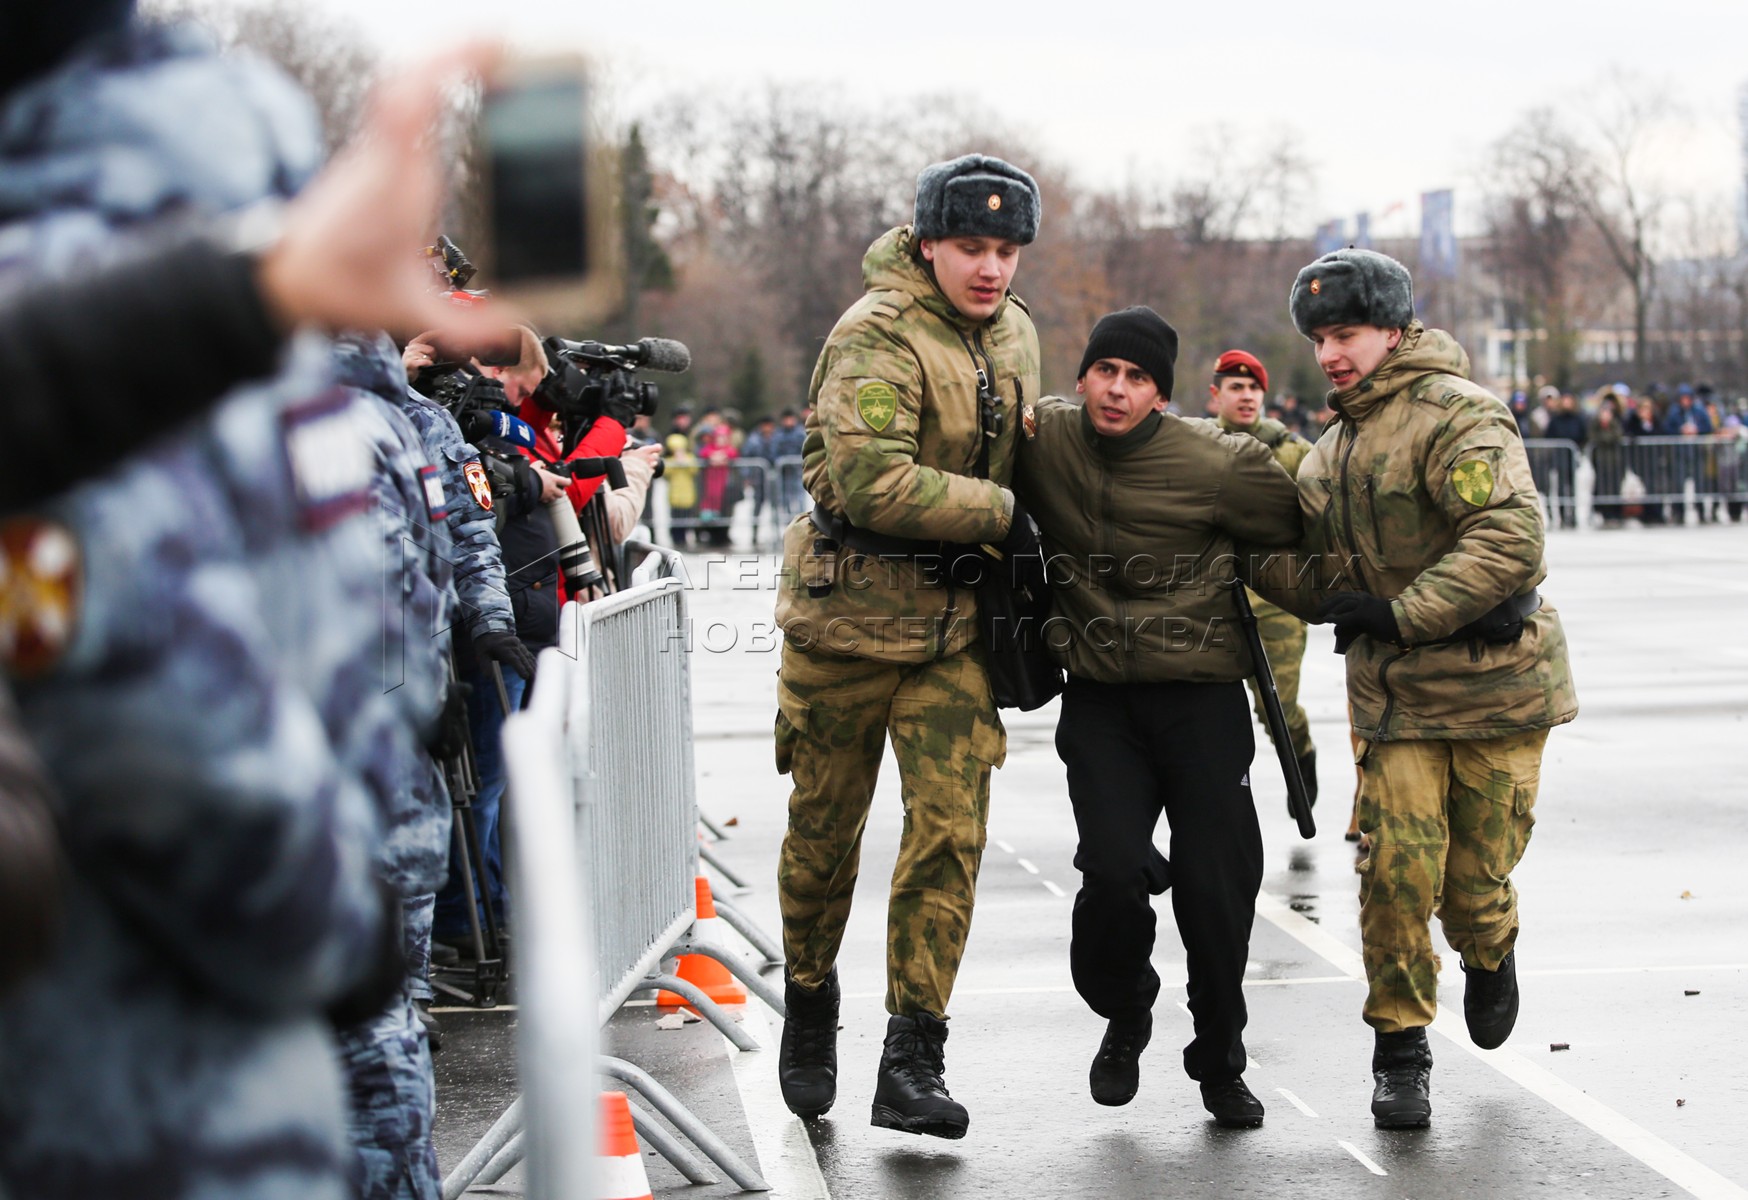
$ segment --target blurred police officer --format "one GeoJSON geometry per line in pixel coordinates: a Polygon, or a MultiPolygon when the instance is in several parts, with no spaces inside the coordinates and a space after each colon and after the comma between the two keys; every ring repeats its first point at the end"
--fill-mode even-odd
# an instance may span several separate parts
{"type": "Polygon", "coordinates": [[[1186,951],[1194,1037],[1184,1051],[1185,1070],[1199,1084],[1204,1105],[1223,1127],[1260,1126],[1265,1111],[1242,1080],[1247,1009],[1241,990],[1262,867],[1262,842],[1248,781],[1254,743],[1239,681],[1253,671],[1230,593],[1239,545],[1280,546],[1296,542],[1300,529],[1292,481],[1262,444],[1168,412],[1178,335],[1153,309],[1137,306],[1104,317],[1094,326],[1079,369],[1080,404],[1050,396],[1026,411],[1015,484],[1041,531],[1053,588],[1046,642],[1068,674],[1055,743],[1064,762],[1079,836],[1075,862],[1083,881],[1074,903],[1071,967],[1077,991],[1109,1025],[1089,1073],[1092,1098],[1104,1105],[1125,1105],[1135,1094],[1161,980],[1150,964],[1156,921],[1149,897],[1172,887],[1173,909],[1186,951]],[[1153,833],[1162,812],[1170,827],[1169,869],[1153,846],[1153,833]]]}
{"type": "MultiPolygon", "coordinates": [[[[393,955],[369,858],[378,830],[364,787],[362,749],[381,729],[378,687],[364,685],[358,650],[374,637],[380,598],[360,612],[346,601],[364,578],[347,570],[375,557],[357,536],[364,495],[343,406],[325,403],[321,351],[297,356],[268,387],[231,396],[210,420],[15,524],[0,541],[28,604],[7,610],[5,670],[18,681],[21,710],[59,794],[59,822],[72,868],[64,949],[0,1014],[0,1178],[15,1196],[208,1195],[335,1198],[350,1193],[337,1079],[319,1012],[393,955]],[[303,575],[314,595],[285,596],[275,582],[303,575]]],[[[321,148],[311,110],[283,78],[254,64],[221,61],[188,31],[125,26],[126,4],[100,6],[91,47],[8,99],[3,127],[29,135],[0,138],[7,189],[7,281],[55,275],[172,209],[210,217],[287,192],[309,176],[321,148]],[[208,115],[197,128],[182,119],[184,103],[208,115]]]]}
{"type": "Polygon", "coordinates": [[[1000,542],[1015,514],[1011,479],[1017,403],[1038,393],[1039,353],[1033,322],[1009,289],[1022,246],[1036,238],[1040,212],[1039,189],[1028,174],[997,158],[970,155],[928,167],[919,175],[913,223],[890,230],[871,246],[862,265],[867,291],[832,330],[813,373],[803,479],[816,507],[787,529],[777,617],[785,632],[776,729],[777,768],[795,781],[779,869],[788,1012],[780,1050],[779,1077],[788,1107],[806,1117],[826,1112],[835,1100],[838,981],[835,965],[856,882],[862,835],[888,737],[900,770],[905,827],[889,900],[886,1007],[890,1015],[872,1113],[874,1125],[952,1138],[965,1135],[969,1115],[948,1093],[943,1078],[947,1006],[967,937],[987,820],[990,771],[1004,760],[1006,746],[977,639],[973,595],[942,573],[944,544],[1000,542]]]}
{"type": "MultiPolygon", "coordinates": [[[[1269,377],[1260,359],[1241,349],[1230,349],[1217,358],[1210,390],[1209,411],[1225,432],[1251,435],[1268,447],[1287,474],[1296,478],[1300,466],[1312,444],[1263,412],[1269,377]]],[[[1307,640],[1306,623],[1252,593],[1251,602],[1286,719],[1294,753],[1312,803],[1317,797],[1316,757],[1306,712],[1298,700],[1301,666],[1307,640]]],[[[1249,682],[1256,714],[1264,729],[1273,738],[1263,706],[1261,690],[1253,677],[1249,682]]]]}
{"type": "Polygon", "coordinates": [[[1335,624],[1363,766],[1359,822],[1371,845],[1361,867],[1361,932],[1369,989],[1363,1017],[1375,1031],[1373,1116],[1379,1127],[1424,1126],[1430,1120],[1430,1050],[1424,1029],[1436,1016],[1438,961],[1428,931],[1435,912],[1465,974],[1464,1017],[1476,1045],[1497,1048],[1512,1031],[1518,1008],[1516,895],[1509,877],[1529,839],[1547,730],[1577,715],[1560,618],[1536,591],[1545,576],[1543,518],[1527,458],[1508,407],[1469,379],[1469,358],[1451,336],[1414,318],[1411,276],[1395,259],[1367,250],[1345,249],[1323,256],[1299,272],[1290,294],[1291,319],[1314,346],[1336,416],[1300,468],[1299,493],[1310,549],[1322,562],[1350,564],[1315,616],[1335,624]]]}

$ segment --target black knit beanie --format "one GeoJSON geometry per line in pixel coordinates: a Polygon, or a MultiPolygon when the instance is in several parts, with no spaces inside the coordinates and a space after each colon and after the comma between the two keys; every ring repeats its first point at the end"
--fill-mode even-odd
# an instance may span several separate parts
{"type": "Polygon", "coordinates": [[[1174,379],[1174,366],[1178,344],[1177,332],[1153,310],[1145,306],[1134,306],[1104,316],[1095,324],[1076,377],[1081,379],[1095,362],[1103,358],[1121,359],[1136,364],[1152,376],[1162,397],[1170,400],[1174,379]]]}

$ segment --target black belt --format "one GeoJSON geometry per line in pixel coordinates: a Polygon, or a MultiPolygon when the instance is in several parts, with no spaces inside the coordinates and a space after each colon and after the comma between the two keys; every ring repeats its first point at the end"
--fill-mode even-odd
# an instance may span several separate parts
{"type": "Polygon", "coordinates": [[[811,523],[824,535],[841,544],[863,553],[883,558],[914,558],[923,557],[942,558],[955,549],[955,544],[883,534],[855,526],[844,517],[833,515],[816,505],[808,511],[811,523]]]}
{"type": "Polygon", "coordinates": [[[1453,644],[1472,640],[1514,642],[1521,636],[1523,621],[1540,609],[1542,600],[1537,589],[1532,588],[1529,592],[1508,598],[1479,618],[1465,625],[1448,637],[1428,643],[1434,645],[1453,644]]]}

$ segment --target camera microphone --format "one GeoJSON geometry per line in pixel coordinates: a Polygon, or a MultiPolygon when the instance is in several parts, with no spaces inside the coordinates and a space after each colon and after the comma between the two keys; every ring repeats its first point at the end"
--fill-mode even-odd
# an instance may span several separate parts
{"type": "Polygon", "coordinates": [[[690,351],[686,345],[676,340],[664,338],[643,338],[636,344],[643,353],[639,365],[652,370],[670,373],[683,373],[689,370],[691,363],[690,351]]]}
{"type": "Polygon", "coordinates": [[[536,445],[537,435],[533,426],[508,412],[493,411],[488,414],[494,435],[522,448],[531,448],[536,445]]]}

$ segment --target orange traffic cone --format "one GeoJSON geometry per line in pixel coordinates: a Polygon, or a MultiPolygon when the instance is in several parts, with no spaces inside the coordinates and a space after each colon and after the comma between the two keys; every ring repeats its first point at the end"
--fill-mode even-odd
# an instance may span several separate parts
{"type": "Polygon", "coordinates": [[[598,1169],[595,1196],[599,1200],[654,1200],[643,1164],[626,1093],[615,1091],[601,1093],[598,1169]]]}
{"type": "MultiPolygon", "coordinates": [[[[701,954],[687,954],[679,956],[678,976],[700,988],[708,998],[719,1004],[746,1004],[748,999],[745,989],[719,961],[701,954]]],[[[695,877],[696,931],[717,945],[728,944],[720,934],[724,924],[716,912],[708,880],[702,875],[695,877]]],[[[691,1007],[682,996],[664,989],[657,996],[658,1005],[691,1007]]]]}

